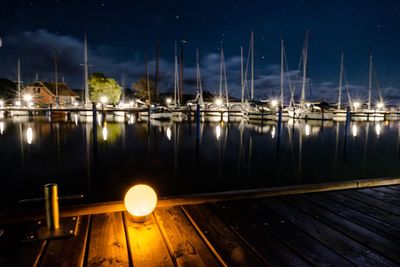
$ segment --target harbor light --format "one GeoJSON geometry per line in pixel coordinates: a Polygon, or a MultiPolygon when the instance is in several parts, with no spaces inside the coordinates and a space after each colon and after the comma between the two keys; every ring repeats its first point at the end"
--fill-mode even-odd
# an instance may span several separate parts
{"type": "Polygon", "coordinates": [[[129,213],[133,216],[133,220],[136,222],[145,222],[148,218],[149,215],[153,212],[156,207],[157,203],[157,196],[154,190],[150,186],[143,184],[139,184],[130,188],[126,194],[124,200],[125,207],[129,213]]]}
{"type": "Polygon", "coordinates": [[[166,98],[166,104],[169,105],[172,103],[172,99],[170,98],[166,98]]]}
{"type": "Polygon", "coordinates": [[[100,96],[100,101],[102,104],[106,104],[108,101],[108,97],[104,96],[102,96],[101,98],[100,96]]]}
{"type": "Polygon", "coordinates": [[[2,100],[0,100],[0,107],[3,107],[4,105],[4,101],[2,100]]]}
{"type": "Polygon", "coordinates": [[[358,109],[361,105],[361,103],[357,101],[353,103],[353,105],[354,109],[358,109]]]}
{"type": "Polygon", "coordinates": [[[278,100],[274,99],[272,100],[271,101],[271,106],[275,108],[276,107],[278,106],[278,100]]]}
{"type": "Polygon", "coordinates": [[[20,107],[21,105],[21,101],[17,100],[16,102],[15,100],[15,106],[16,106],[20,107]]]}
{"type": "Polygon", "coordinates": [[[75,108],[78,106],[78,102],[76,100],[73,104],[75,108]]]}
{"type": "Polygon", "coordinates": [[[384,108],[384,103],[382,102],[378,102],[377,104],[377,108],[380,109],[384,108]]]}
{"type": "Polygon", "coordinates": [[[224,101],[220,98],[216,98],[218,99],[214,99],[216,100],[214,101],[217,106],[222,106],[223,102],[224,101]]]}
{"type": "Polygon", "coordinates": [[[23,96],[23,100],[28,103],[31,102],[32,102],[33,98],[32,95],[28,94],[26,94],[23,96]]]}

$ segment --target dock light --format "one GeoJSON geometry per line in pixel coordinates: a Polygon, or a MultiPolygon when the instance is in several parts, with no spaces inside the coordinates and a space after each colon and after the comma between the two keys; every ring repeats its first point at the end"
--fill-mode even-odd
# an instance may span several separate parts
{"type": "Polygon", "coordinates": [[[78,106],[78,102],[74,102],[73,104],[75,108],[78,106]]]}
{"type": "Polygon", "coordinates": [[[130,188],[126,194],[124,199],[124,203],[127,210],[133,217],[134,222],[145,222],[156,207],[157,203],[157,196],[154,190],[150,186],[143,184],[139,184],[130,188]]]}
{"type": "Polygon", "coordinates": [[[272,100],[271,101],[271,106],[275,108],[276,107],[278,106],[278,100],[274,99],[272,100]]]}
{"type": "Polygon", "coordinates": [[[380,109],[382,109],[384,107],[384,103],[382,102],[378,102],[377,104],[377,108],[380,109]]]}
{"type": "Polygon", "coordinates": [[[0,100],[0,107],[3,107],[4,105],[4,101],[2,100],[0,100]]]}
{"type": "Polygon", "coordinates": [[[23,96],[23,100],[26,102],[31,102],[33,98],[32,95],[28,94],[26,94],[23,96]]]}
{"type": "Polygon", "coordinates": [[[169,105],[172,103],[172,99],[171,98],[167,98],[166,100],[166,104],[169,105]]]}
{"type": "Polygon", "coordinates": [[[215,103],[217,106],[221,106],[223,104],[223,100],[221,98],[217,98],[215,101],[215,103]]]}
{"type": "Polygon", "coordinates": [[[100,100],[102,104],[106,104],[108,101],[108,97],[104,96],[100,97],[100,100]]]}
{"type": "Polygon", "coordinates": [[[354,109],[358,109],[361,105],[361,103],[357,101],[353,103],[353,105],[354,109]]]}
{"type": "Polygon", "coordinates": [[[26,132],[26,136],[27,142],[28,144],[32,144],[33,136],[33,131],[31,127],[29,127],[26,132]]]}
{"type": "Polygon", "coordinates": [[[16,102],[15,100],[15,105],[19,107],[21,106],[21,101],[17,100],[16,102]]]}

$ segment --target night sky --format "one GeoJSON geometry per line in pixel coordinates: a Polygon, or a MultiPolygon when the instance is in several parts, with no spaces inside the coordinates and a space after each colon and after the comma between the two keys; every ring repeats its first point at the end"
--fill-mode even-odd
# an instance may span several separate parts
{"type": "Polygon", "coordinates": [[[297,72],[305,31],[310,30],[309,63],[308,75],[311,80],[311,97],[332,100],[337,94],[339,71],[340,51],[344,50],[346,75],[352,96],[365,98],[368,79],[368,54],[373,53],[374,64],[379,84],[385,98],[393,104],[398,104],[400,97],[400,1],[359,0],[343,1],[290,0],[282,1],[146,1],[72,1],[61,0],[45,1],[12,1],[6,0],[1,2],[0,17],[0,36],[4,44],[0,50],[0,76],[15,80],[17,55],[21,58],[23,82],[32,82],[38,72],[40,80],[53,80],[53,46],[60,51],[60,75],[72,88],[82,88],[83,33],[88,32],[90,72],[100,71],[118,80],[125,76],[128,87],[144,73],[143,57],[146,52],[151,60],[150,69],[154,71],[155,44],[159,39],[161,47],[161,61],[162,91],[172,87],[173,73],[174,41],[185,40],[185,67],[186,90],[192,90],[191,84],[195,74],[194,69],[195,49],[200,49],[204,89],[215,93],[218,88],[219,62],[219,50],[222,44],[225,52],[229,88],[232,95],[239,95],[240,46],[243,45],[246,55],[251,29],[255,35],[256,75],[256,97],[269,97],[277,94],[279,80],[280,38],[284,38],[286,44],[288,63],[292,74],[297,72]]]}

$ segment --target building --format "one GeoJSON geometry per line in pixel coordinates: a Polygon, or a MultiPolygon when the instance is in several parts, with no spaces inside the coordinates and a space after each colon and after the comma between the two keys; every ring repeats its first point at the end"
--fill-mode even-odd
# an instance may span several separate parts
{"type": "MultiPolygon", "coordinates": [[[[56,104],[56,84],[52,83],[37,81],[32,84],[28,85],[23,91],[23,95],[28,95],[32,96],[32,102],[38,105],[45,105],[56,104]]],[[[66,83],[58,82],[57,85],[58,89],[59,105],[70,105],[74,103],[79,97],[68,87],[66,83]]]]}

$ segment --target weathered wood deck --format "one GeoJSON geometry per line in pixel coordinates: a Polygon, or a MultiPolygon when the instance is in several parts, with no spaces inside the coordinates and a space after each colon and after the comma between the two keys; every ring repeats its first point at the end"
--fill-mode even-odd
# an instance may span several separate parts
{"type": "Polygon", "coordinates": [[[193,266],[400,266],[400,185],[358,189],[270,197],[197,204],[158,207],[148,221],[142,224],[133,222],[128,214],[122,211],[78,216],[78,226],[74,238],[44,241],[20,242],[31,223],[0,224],[0,266],[193,266]]]}

